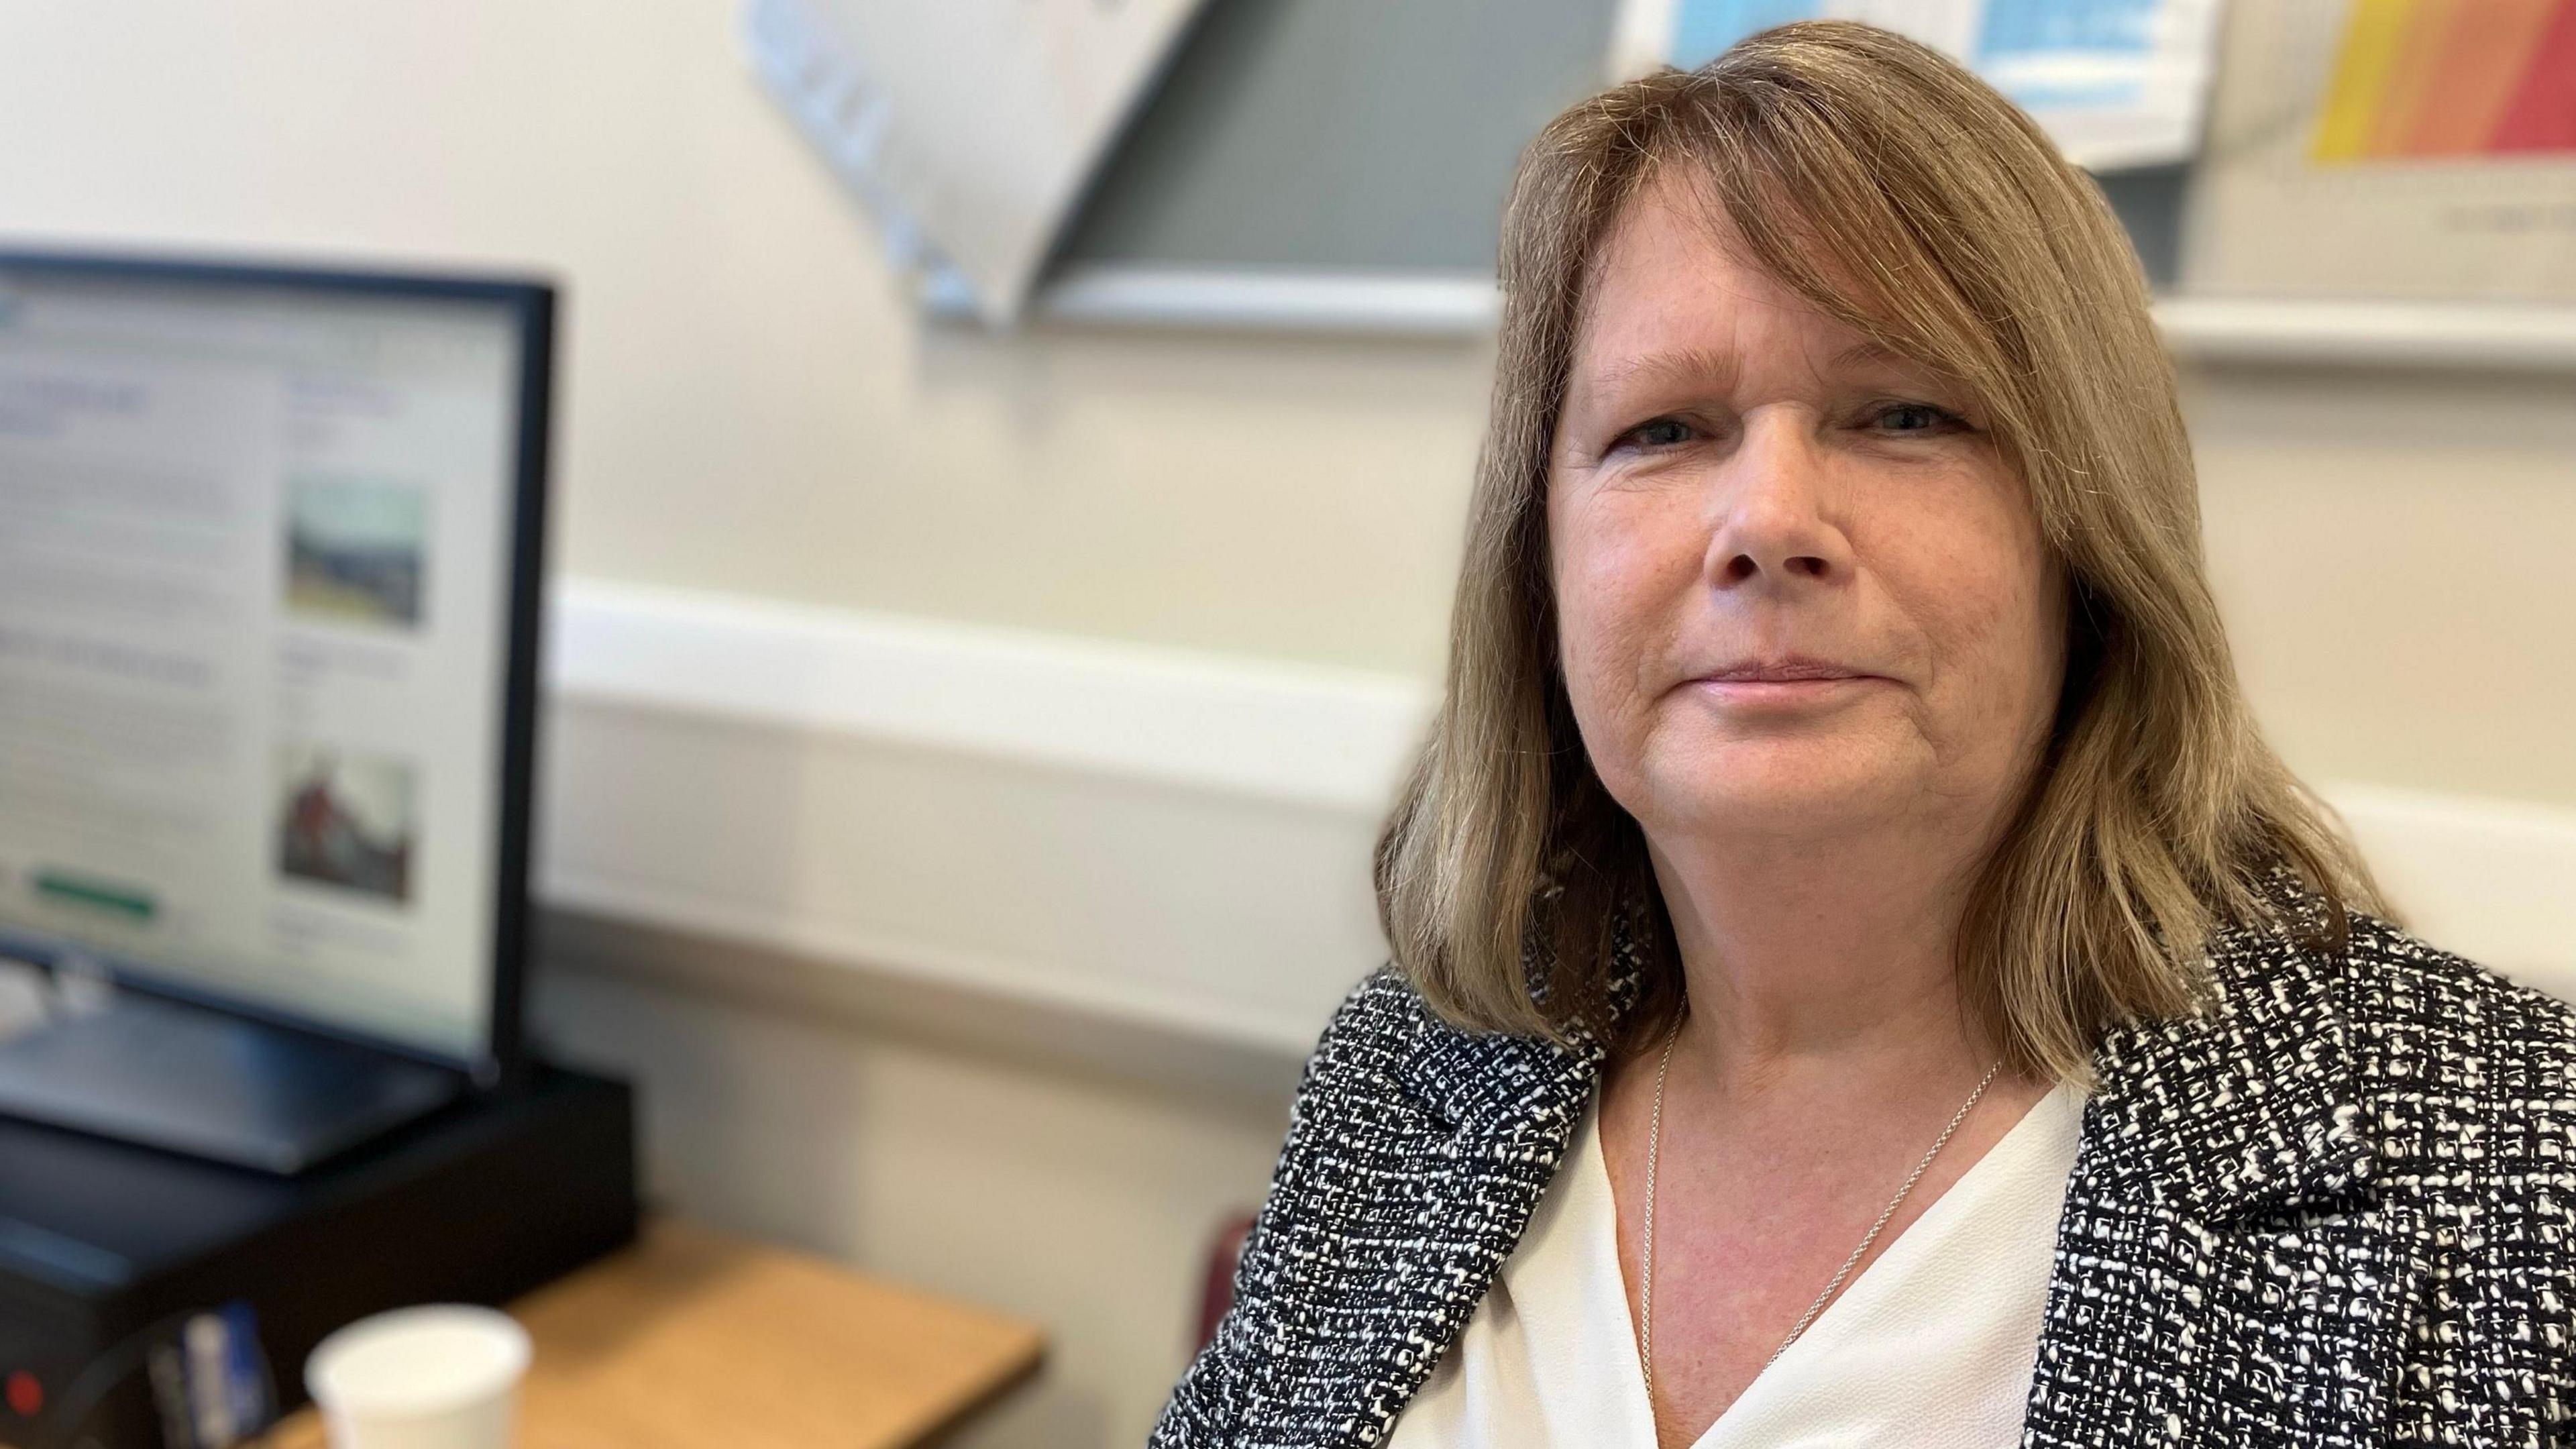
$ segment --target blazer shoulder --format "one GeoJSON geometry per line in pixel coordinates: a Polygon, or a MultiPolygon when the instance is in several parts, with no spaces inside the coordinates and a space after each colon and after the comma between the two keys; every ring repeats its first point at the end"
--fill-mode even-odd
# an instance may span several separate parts
{"type": "Polygon", "coordinates": [[[1388,1089],[1442,1025],[1400,969],[1390,963],[1373,970],[1350,990],[1336,1008],[1303,1068],[1296,1101],[1299,1115],[1317,1098],[1338,1093],[1388,1089]]]}
{"type": "Polygon", "coordinates": [[[1475,1035],[1438,1018],[1399,971],[1376,970],[1344,997],[1307,1062],[1270,1188],[1237,1264],[1232,1305],[1167,1406],[1153,1443],[1166,1449],[1248,1443],[1350,1442],[1355,1425],[1383,1430],[1463,1324],[1513,1246],[1553,1172],[1591,1079],[1591,1059],[1517,1038],[1475,1035]]]}
{"type": "Polygon", "coordinates": [[[2576,1006],[2423,941],[2378,917],[2354,912],[2337,965],[2343,1009],[2357,1029],[2398,1052],[2400,1066],[2410,1063],[2447,1080],[2461,1067],[2554,1077],[2563,1089],[2576,1058],[2576,1006]]]}
{"type": "Polygon", "coordinates": [[[1375,968],[1350,989],[1336,1008],[1319,1041],[1318,1056],[1333,1050],[1380,1050],[1412,1040],[1437,1019],[1404,972],[1390,961],[1375,968]]]}
{"type": "MultiPolygon", "coordinates": [[[[2355,915],[2340,960],[2339,993],[2365,1100],[2379,1127],[2383,1172],[2439,1214],[2468,1213],[2527,1223],[2534,1238],[2576,1243],[2576,1007],[2410,936],[2382,919],[2355,915]]],[[[2558,1282],[2568,1281],[2563,1259],[2551,1258],[2558,1282]]]]}
{"type": "Polygon", "coordinates": [[[1246,1440],[1246,1417],[1257,1412],[1267,1381],[1293,1367],[1286,1345],[1298,1336],[1291,1324],[1316,1294],[1313,1279],[1332,1276],[1339,1256],[1317,1248],[1339,1225],[1333,1220],[1350,1195],[1333,1191],[1330,1183],[1341,1176],[1331,1159],[1358,1120],[1371,1115],[1371,1101],[1390,1093],[1426,1010],[1402,974],[1386,964],[1360,980],[1337,1006],[1303,1067],[1272,1182],[1238,1257],[1229,1305],[1213,1333],[1178,1382],[1148,1441],[1153,1449],[1211,1449],[1246,1440]]]}

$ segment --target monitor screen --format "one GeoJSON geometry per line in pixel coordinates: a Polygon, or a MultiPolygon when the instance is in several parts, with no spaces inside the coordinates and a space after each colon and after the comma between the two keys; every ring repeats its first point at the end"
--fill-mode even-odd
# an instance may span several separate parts
{"type": "Polygon", "coordinates": [[[492,1061],[515,1014],[517,927],[524,900],[528,715],[551,296],[541,287],[0,257],[0,951],[44,961],[76,954],[125,979],[477,1066],[492,1061]]]}

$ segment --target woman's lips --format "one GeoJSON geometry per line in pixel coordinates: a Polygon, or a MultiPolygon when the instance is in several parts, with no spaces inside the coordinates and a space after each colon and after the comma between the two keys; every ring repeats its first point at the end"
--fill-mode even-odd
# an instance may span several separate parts
{"type": "Polygon", "coordinates": [[[1703,696],[1740,706],[1822,704],[1874,683],[1886,682],[1883,677],[1830,661],[1794,658],[1738,663],[1688,681],[1688,687],[1703,696]]]}
{"type": "Polygon", "coordinates": [[[1799,658],[1791,658],[1773,661],[1747,661],[1734,664],[1700,677],[1699,682],[1743,682],[1768,683],[1840,680],[1867,677],[1865,672],[1838,663],[1799,658]]]}

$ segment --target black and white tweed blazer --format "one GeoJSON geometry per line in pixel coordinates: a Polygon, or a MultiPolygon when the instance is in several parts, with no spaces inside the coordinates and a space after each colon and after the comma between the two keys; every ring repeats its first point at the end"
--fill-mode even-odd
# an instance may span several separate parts
{"type": "MultiPolygon", "coordinates": [[[[2238,933],[2215,949],[2216,1003],[2194,1018],[2119,1027],[2103,1043],[2065,1204],[2023,1440],[2025,1446],[2564,1445],[2576,1435],[2576,1013],[2364,916],[2339,952],[2238,933]]],[[[1210,1446],[1369,1446],[1379,1442],[1488,1290],[1557,1168],[1600,1069],[1600,1049],[1463,1033],[1435,1019],[1400,977],[1381,970],[1346,999],[1307,1067],[1270,1193],[1241,1259],[1234,1305],[1169,1402],[1150,1442],[1158,1449],[1210,1446]]]]}

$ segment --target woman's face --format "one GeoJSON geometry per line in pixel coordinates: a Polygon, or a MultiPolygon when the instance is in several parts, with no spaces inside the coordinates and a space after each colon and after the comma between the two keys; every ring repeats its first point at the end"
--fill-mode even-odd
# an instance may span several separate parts
{"type": "Polygon", "coordinates": [[[1919,366],[1888,355],[1742,260],[1723,218],[1668,180],[1639,194],[1606,241],[1550,459],[1548,521],[1561,665],[1587,751],[1609,792],[1657,839],[1680,834],[1786,838],[1909,823],[1984,835],[2033,769],[2055,708],[2064,659],[2064,593],[2024,489],[1997,453],[1973,399],[1919,366]]]}

